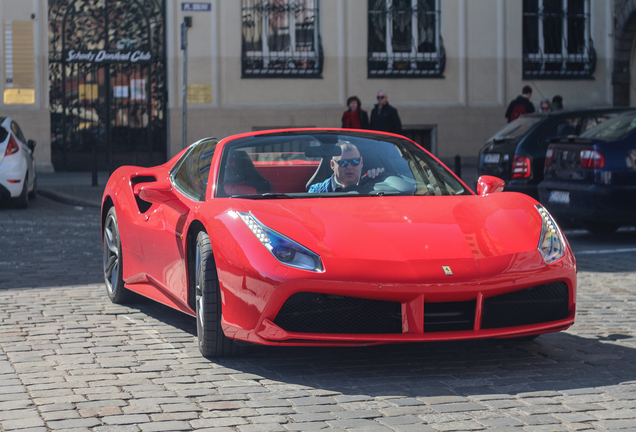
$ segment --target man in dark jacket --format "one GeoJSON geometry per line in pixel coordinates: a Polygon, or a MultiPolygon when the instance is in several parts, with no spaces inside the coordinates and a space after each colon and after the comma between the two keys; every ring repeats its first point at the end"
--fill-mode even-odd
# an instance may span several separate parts
{"type": "Polygon", "coordinates": [[[370,129],[375,130],[394,133],[401,134],[402,128],[401,120],[396,109],[388,103],[388,96],[386,91],[380,90],[377,95],[378,102],[374,107],[372,111],[369,126],[370,129]]]}
{"type": "Polygon", "coordinates": [[[506,111],[505,117],[511,122],[521,116],[521,115],[535,112],[535,108],[532,102],[529,101],[532,95],[532,88],[527,85],[522,88],[522,95],[519,95],[515,100],[511,101],[506,111]]]}

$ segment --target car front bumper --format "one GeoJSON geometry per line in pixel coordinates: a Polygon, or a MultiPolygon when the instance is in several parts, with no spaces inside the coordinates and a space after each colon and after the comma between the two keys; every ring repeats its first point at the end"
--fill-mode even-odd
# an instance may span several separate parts
{"type": "Polygon", "coordinates": [[[293,345],[348,346],[427,341],[519,337],[564,330],[574,323],[576,291],[576,276],[574,259],[570,250],[561,261],[549,266],[538,266],[533,270],[514,270],[515,266],[524,267],[530,254],[519,254],[511,260],[512,267],[499,276],[478,281],[453,284],[343,282],[312,279],[289,280],[269,287],[261,293],[270,295],[260,312],[253,309],[256,303],[245,304],[244,293],[221,282],[225,300],[222,325],[226,335],[231,338],[264,345],[293,345]],[[227,308],[242,310],[244,314],[256,313],[259,317],[248,326],[240,325],[238,316],[227,308]]]}

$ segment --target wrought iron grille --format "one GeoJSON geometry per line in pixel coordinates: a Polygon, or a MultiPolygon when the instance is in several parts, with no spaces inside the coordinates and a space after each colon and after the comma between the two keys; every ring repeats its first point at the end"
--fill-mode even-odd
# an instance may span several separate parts
{"type": "Polygon", "coordinates": [[[164,0],[49,0],[49,63],[52,161],[56,170],[88,170],[92,168],[113,170],[123,164],[155,165],[166,161],[166,103],[164,0]]]}
{"type": "Polygon", "coordinates": [[[593,75],[596,64],[596,54],[590,32],[590,0],[523,0],[523,79],[546,78],[550,79],[561,78],[567,79],[588,78],[593,75]]]}
{"type": "Polygon", "coordinates": [[[446,55],[440,30],[440,0],[369,0],[368,55],[368,78],[391,77],[441,77],[444,71],[446,60],[446,55]]]}
{"type": "Polygon", "coordinates": [[[323,64],[323,56],[319,28],[319,0],[242,0],[242,77],[303,77],[312,78],[321,76],[323,64]]]}

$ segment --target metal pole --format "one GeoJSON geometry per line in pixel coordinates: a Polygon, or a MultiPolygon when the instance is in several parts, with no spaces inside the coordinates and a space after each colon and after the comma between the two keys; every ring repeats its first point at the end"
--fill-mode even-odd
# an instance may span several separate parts
{"type": "Polygon", "coordinates": [[[182,147],[184,150],[187,146],[187,83],[188,61],[187,48],[188,44],[187,35],[187,29],[192,26],[192,17],[184,17],[184,20],[181,25],[181,48],[183,51],[183,91],[182,96],[183,100],[182,103],[183,107],[182,128],[182,147]]]}

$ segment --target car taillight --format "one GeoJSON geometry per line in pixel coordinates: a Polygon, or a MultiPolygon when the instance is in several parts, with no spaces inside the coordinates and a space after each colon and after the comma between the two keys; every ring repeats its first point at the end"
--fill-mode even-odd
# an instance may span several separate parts
{"type": "Polygon", "coordinates": [[[12,134],[10,134],[9,139],[9,141],[5,152],[5,156],[7,156],[18,152],[19,151],[19,147],[12,134]]]}
{"type": "Polygon", "coordinates": [[[605,163],[605,159],[602,153],[596,150],[581,150],[580,155],[580,160],[582,168],[595,169],[599,169],[604,167],[605,163]]]}
{"type": "Polygon", "coordinates": [[[525,156],[519,155],[514,155],[512,163],[512,179],[519,179],[530,178],[531,174],[531,163],[529,158],[525,156]]]}
{"type": "Polygon", "coordinates": [[[548,148],[548,149],[546,152],[545,163],[545,167],[549,167],[551,164],[552,159],[553,155],[554,152],[552,148],[548,148]]]}

